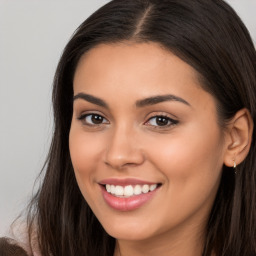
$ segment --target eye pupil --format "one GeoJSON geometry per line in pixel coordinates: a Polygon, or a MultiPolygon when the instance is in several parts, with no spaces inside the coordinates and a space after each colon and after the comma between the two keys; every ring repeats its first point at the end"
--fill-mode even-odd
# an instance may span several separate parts
{"type": "Polygon", "coordinates": [[[92,115],[91,119],[94,124],[101,124],[103,121],[103,117],[99,115],[92,115]]]}
{"type": "Polygon", "coordinates": [[[159,116],[159,117],[156,118],[156,121],[157,125],[162,126],[168,125],[168,121],[169,121],[167,118],[159,116]]]}

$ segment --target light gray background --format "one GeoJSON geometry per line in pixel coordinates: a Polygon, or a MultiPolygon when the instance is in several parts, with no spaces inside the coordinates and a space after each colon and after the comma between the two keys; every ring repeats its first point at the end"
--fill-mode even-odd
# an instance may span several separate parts
{"type": "MultiPolygon", "coordinates": [[[[105,0],[72,0],[52,1],[28,0],[0,0],[0,7],[0,161],[1,165],[0,172],[0,236],[4,235],[11,222],[25,206],[31,195],[34,181],[44,162],[51,138],[52,131],[51,94],[51,86],[56,66],[63,48],[74,31],[85,18],[99,7],[109,1],[105,0]]],[[[256,0],[229,0],[228,2],[234,7],[249,29],[256,43],[256,20],[255,16],[256,6],[256,0]]]]}

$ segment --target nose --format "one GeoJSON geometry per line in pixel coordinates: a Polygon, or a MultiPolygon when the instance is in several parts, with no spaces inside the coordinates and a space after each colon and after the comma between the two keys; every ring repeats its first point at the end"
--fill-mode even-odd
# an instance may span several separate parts
{"type": "Polygon", "coordinates": [[[129,131],[127,127],[122,127],[124,128],[119,128],[112,132],[111,136],[109,137],[108,144],[106,148],[105,157],[105,164],[115,169],[120,170],[126,167],[130,166],[136,166],[142,164],[144,161],[144,156],[138,138],[138,134],[135,132],[129,131]]]}

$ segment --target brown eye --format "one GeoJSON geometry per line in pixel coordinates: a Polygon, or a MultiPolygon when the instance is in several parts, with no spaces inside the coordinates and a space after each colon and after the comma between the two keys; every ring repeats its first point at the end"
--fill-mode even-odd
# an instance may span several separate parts
{"type": "Polygon", "coordinates": [[[164,127],[162,128],[177,124],[178,122],[179,121],[170,118],[166,116],[155,116],[151,118],[147,121],[147,123],[146,124],[151,126],[158,127],[164,127]]]}
{"type": "Polygon", "coordinates": [[[109,122],[102,116],[97,114],[85,114],[87,115],[83,115],[77,119],[81,120],[85,125],[99,125],[104,124],[109,122]]]}
{"type": "Polygon", "coordinates": [[[156,117],[156,124],[159,126],[165,126],[169,124],[169,119],[165,118],[167,117],[158,116],[160,117],[156,117]]]}
{"type": "Polygon", "coordinates": [[[91,122],[95,124],[99,124],[103,123],[104,119],[102,116],[98,115],[91,115],[90,119],[91,117],[91,122]]]}

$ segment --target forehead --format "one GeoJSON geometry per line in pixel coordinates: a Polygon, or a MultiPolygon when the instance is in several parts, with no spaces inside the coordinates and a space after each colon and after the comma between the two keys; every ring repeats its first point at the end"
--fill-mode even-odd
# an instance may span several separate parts
{"type": "Polygon", "coordinates": [[[125,70],[135,72],[139,74],[147,73],[147,76],[154,75],[158,72],[163,75],[167,68],[170,74],[175,74],[183,77],[187,75],[196,80],[197,80],[198,74],[194,69],[171,52],[172,51],[167,50],[160,45],[152,42],[148,43],[143,43],[121,42],[122,43],[108,44],[100,44],[90,50],[83,55],[78,63],[75,74],[76,76],[81,71],[87,73],[86,69],[99,72],[103,71],[105,75],[110,68],[113,75],[114,68],[119,75],[122,70],[125,74],[125,70]],[[153,71],[153,74],[148,72],[153,71]],[[177,68],[173,69],[175,65],[177,68]]]}
{"type": "Polygon", "coordinates": [[[156,43],[135,43],[125,42],[116,44],[102,44],[88,51],[80,60],[77,67],[74,78],[74,93],[85,92],[100,97],[105,98],[109,97],[110,100],[120,100],[128,97],[132,99],[138,99],[153,96],[151,95],[172,94],[183,97],[185,100],[197,103],[199,99],[205,99],[206,104],[208,99],[213,97],[203,90],[198,79],[199,76],[195,69],[179,58],[171,52],[165,49],[156,43]],[[110,98],[111,92],[115,95],[115,98],[110,98]]]}

